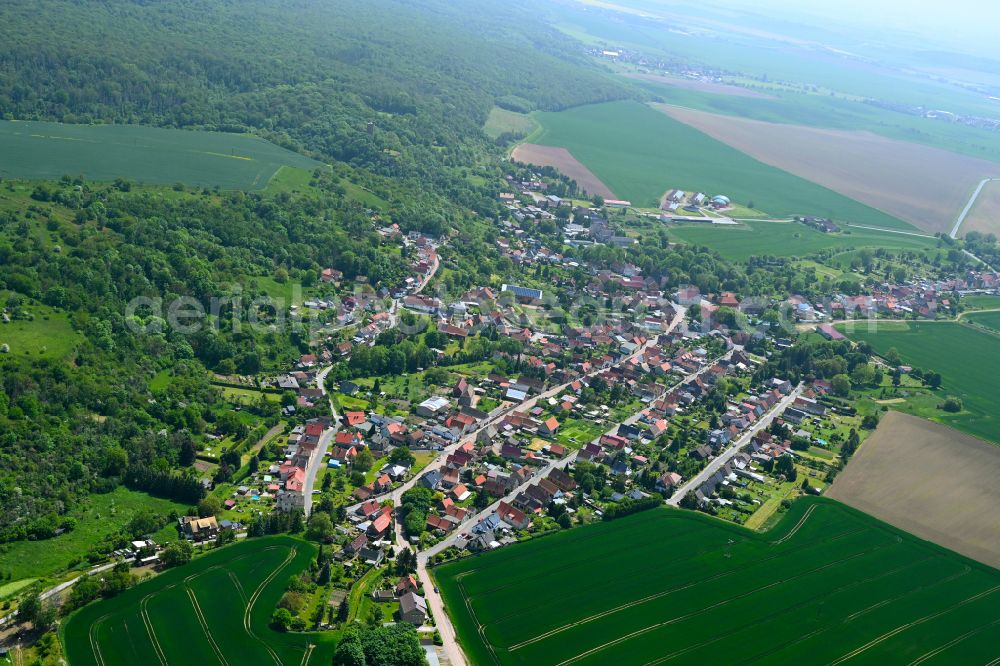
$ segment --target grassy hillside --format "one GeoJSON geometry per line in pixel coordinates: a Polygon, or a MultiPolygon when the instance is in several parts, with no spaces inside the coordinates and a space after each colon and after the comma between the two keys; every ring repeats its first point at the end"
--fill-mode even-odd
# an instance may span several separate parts
{"type": "Polygon", "coordinates": [[[776,217],[796,215],[821,215],[860,224],[899,229],[913,229],[910,225],[820,186],[760,162],[651,108],[635,102],[615,102],[576,108],[556,113],[540,113],[535,116],[544,129],[534,142],[566,148],[615,192],[637,205],[656,206],[663,193],[672,188],[716,194],[726,194],[736,203],[746,205],[752,202],[756,208],[776,217]]]}

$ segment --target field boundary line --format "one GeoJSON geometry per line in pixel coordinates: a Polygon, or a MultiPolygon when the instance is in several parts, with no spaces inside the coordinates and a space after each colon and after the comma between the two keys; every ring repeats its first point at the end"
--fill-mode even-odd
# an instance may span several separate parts
{"type": "Polygon", "coordinates": [[[965,569],[948,577],[926,585],[922,585],[881,601],[851,614],[844,619],[844,623],[848,623],[870,612],[904,598],[914,593],[935,587],[942,584],[949,583],[968,574],[973,570],[967,565],[965,569]]]}
{"type": "Polygon", "coordinates": [[[281,666],[282,662],[272,648],[262,639],[253,632],[250,619],[253,607],[263,590],[294,558],[297,553],[297,547],[291,547],[288,555],[285,560],[270,573],[259,585],[251,596],[247,604],[246,610],[244,614],[244,629],[249,635],[263,645],[277,665],[281,666]]]}
{"type": "Polygon", "coordinates": [[[780,545],[784,543],[794,536],[810,516],[817,506],[816,504],[811,504],[800,519],[787,534],[777,540],[771,541],[771,545],[780,545]]]}
{"type": "Polygon", "coordinates": [[[197,619],[207,639],[220,662],[224,666],[228,666],[228,662],[214,638],[201,609],[194,592],[190,587],[185,586],[185,590],[190,600],[197,619]]]}
{"type": "Polygon", "coordinates": [[[148,614],[147,605],[151,598],[160,592],[158,591],[152,594],[146,595],[140,602],[140,617],[145,626],[146,630],[158,659],[163,666],[167,666],[167,660],[153,628],[151,620],[148,614]]]}
{"type": "Polygon", "coordinates": [[[230,579],[233,583],[239,594],[245,606],[248,602],[244,589],[241,583],[238,578],[233,572],[232,570],[226,569],[227,573],[230,579]]]}
{"type": "Polygon", "coordinates": [[[485,626],[479,620],[471,604],[470,596],[466,594],[462,578],[472,573],[477,570],[473,570],[458,575],[455,579],[462,597],[470,616],[476,624],[477,628],[477,632],[482,642],[487,648],[494,663],[498,666],[500,666],[500,661],[493,645],[485,636],[485,626]]]}
{"type": "Polygon", "coordinates": [[[99,646],[99,641],[96,636],[96,632],[103,623],[111,614],[109,613],[99,618],[93,623],[91,625],[88,634],[92,650],[95,656],[95,660],[99,666],[105,666],[105,662],[99,646]]]}
{"type": "Polygon", "coordinates": [[[845,557],[833,562],[800,573],[794,576],[773,582],[744,592],[702,608],[662,622],[651,625],[598,646],[558,663],[557,666],[566,666],[605,649],[662,627],[692,618],[751,595],[842,564],[877,551],[885,547],[883,544],[870,549],[845,557]]]}
{"type": "MultiPolygon", "coordinates": [[[[688,582],[618,606],[561,626],[539,635],[508,647],[509,652],[530,644],[534,643],[577,626],[599,619],[628,608],[706,583],[730,576],[742,573],[751,568],[765,563],[779,557],[786,557],[791,551],[787,551],[756,560],[738,569],[732,569],[714,575],[688,582]]],[[[806,544],[796,550],[802,550],[821,543],[826,544],[857,533],[862,530],[852,530],[827,539],[806,544]]],[[[496,621],[505,619],[511,616],[506,616],[496,621]]]]}
{"type": "Polygon", "coordinates": [[[1000,589],[1000,584],[958,602],[949,607],[900,626],[880,636],[831,662],[828,666],[836,666],[861,654],[873,647],[915,626],[923,624],[963,606],[976,601],[992,594],[1000,589]]]}
{"type": "Polygon", "coordinates": [[[1000,624],[1000,617],[992,622],[981,626],[958,637],[924,654],[909,664],[909,666],[917,666],[927,660],[934,657],[948,649],[979,633],[984,630],[1000,624]]]}
{"type": "Polygon", "coordinates": [[[310,659],[312,653],[316,646],[310,643],[307,647],[300,662],[300,666],[307,666],[310,659]]]}

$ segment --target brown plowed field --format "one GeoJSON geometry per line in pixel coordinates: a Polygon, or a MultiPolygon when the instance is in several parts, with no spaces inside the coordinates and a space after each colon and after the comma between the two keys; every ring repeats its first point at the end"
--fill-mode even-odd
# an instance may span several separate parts
{"type": "Polygon", "coordinates": [[[1000,180],[986,184],[969,214],[958,231],[959,238],[971,231],[977,231],[983,233],[992,233],[1000,237],[1000,180]]]}
{"type": "Polygon", "coordinates": [[[827,495],[906,531],[994,567],[1000,569],[1000,483],[1000,448],[936,423],[891,410],[884,415],[875,433],[868,438],[844,470],[836,478],[827,495]]]}
{"type": "Polygon", "coordinates": [[[889,139],[866,131],[844,131],[758,121],[659,104],[663,112],[761,161],[816,183],[906,221],[928,232],[950,232],[955,220],[982,178],[1000,175],[1000,164],[914,143],[889,139]]]}
{"type": "Polygon", "coordinates": [[[511,157],[518,162],[540,166],[551,166],[557,169],[563,174],[575,180],[580,188],[584,190],[590,195],[599,195],[606,199],[616,199],[615,195],[603,182],[581,163],[566,149],[535,144],[523,144],[516,146],[511,157]]]}

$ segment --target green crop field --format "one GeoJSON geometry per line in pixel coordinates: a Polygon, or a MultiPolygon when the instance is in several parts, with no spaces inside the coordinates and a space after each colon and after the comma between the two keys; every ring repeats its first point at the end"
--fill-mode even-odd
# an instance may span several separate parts
{"type": "Polygon", "coordinates": [[[743,261],[753,256],[801,257],[826,249],[878,248],[893,250],[914,250],[931,249],[936,246],[936,239],[917,236],[855,228],[849,228],[846,232],[827,234],[797,223],[749,221],[739,226],[728,225],[686,224],[670,230],[670,237],[686,243],[708,246],[726,258],[735,261],[743,261]]]}
{"type": "Polygon", "coordinates": [[[1000,311],[991,311],[987,312],[971,313],[963,317],[963,321],[978,325],[995,331],[1000,332],[1000,311]]]}
{"type": "Polygon", "coordinates": [[[277,633],[268,627],[269,619],[292,574],[302,571],[316,555],[314,546],[292,537],[271,537],[244,541],[211,553],[184,566],[169,571],[114,598],[89,605],[71,616],[61,630],[68,661],[73,666],[98,665],[214,663],[229,664],[329,664],[335,644],[334,636],[311,633],[277,633]]]}
{"type": "Polygon", "coordinates": [[[180,183],[229,189],[259,190],[266,187],[271,177],[283,166],[314,168],[320,163],[256,137],[238,134],[167,129],[128,125],[72,125],[44,122],[0,121],[0,177],[7,179],[56,179],[66,175],[81,175],[90,180],[113,180],[120,177],[135,182],[154,184],[180,183]]]}
{"type": "Polygon", "coordinates": [[[614,192],[640,206],[657,206],[662,195],[670,188],[703,192],[710,195],[725,194],[738,204],[754,203],[754,207],[776,217],[786,217],[798,214],[826,216],[839,220],[879,227],[912,230],[909,224],[818,185],[758,161],[656,110],[636,102],[614,102],[580,107],[556,113],[539,113],[534,116],[544,130],[532,139],[535,143],[566,148],[614,192]]]}
{"type": "MultiPolygon", "coordinates": [[[[1000,421],[996,409],[997,378],[1000,374],[1000,338],[992,334],[976,330],[969,326],[953,322],[878,322],[874,331],[860,325],[852,332],[848,326],[841,329],[852,339],[867,341],[880,355],[895,347],[904,363],[921,369],[940,373],[943,381],[939,391],[941,403],[948,395],[962,399],[964,410],[958,414],[950,414],[936,409],[917,411],[917,415],[928,417],[989,441],[1000,443],[1000,421]]],[[[906,404],[892,406],[905,410],[906,404]]]]}
{"type": "Polygon", "coordinates": [[[1000,572],[918,539],[829,499],[805,498],[797,501],[774,530],[763,535],[689,511],[660,509],[573,530],[438,567],[433,572],[467,654],[473,664],[551,664],[776,663],[907,663],[924,658],[929,663],[985,663],[1000,656],[1000,572]]]}

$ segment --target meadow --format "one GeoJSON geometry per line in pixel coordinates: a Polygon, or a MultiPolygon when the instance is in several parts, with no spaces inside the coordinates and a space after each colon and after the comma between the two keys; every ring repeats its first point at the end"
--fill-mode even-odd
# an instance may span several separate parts
{"type": "MultiPolygon", "coordinates": [[[[12,573],[13,580],[35,577],[48,577],[70,568],[85,566],[84,557],[96,543],[102,542],[127,524],[137,512],[150,511],[164,516],[173,511],[185,513],[190,507],[175,502],[119,487],[112,492],[103,494],[93,494],[84,499],[69,514],[77,521],[74,529],[52,538],[38,541],[26,540],[0,545],[0,571],[12,573]]],[[[166,533],[177,534],[171,525],[166,533]]]]}
{"type": "Polygon", "coordinates": [[[166,572],[111,599],[94,603],[73,614],[62,626],[61,633],[68,660],[72,666],[97,665],[190,663],[199,654],[206,663],[216,660],[223,664],[285,664],[330,663],[336,639],[332,634],[278,633],[268,627],[269,619],[288,582],[289,577],[307,567],[315,555],[315,547],[298,539],[283,536],[248,540],[217,550],[184,566],[166,572]]]}
{"type": "Polygon", "coordinates": [[[850,228],[846,232],[827,234],[798,223],[747,221],[738,226],[730,225],[688,224],[672,228],[669,233],[672,239],[685,243],[708,246],[726,258],[735,261],[744,261],[753,256],[802,257],[826,249],[880,248],[890,250],[914,250],[931,249],[936,246],[936,239],[910,235],[882,232],[868,229],[850,228]]]}
{"type": "Polygon", "coordinates": [[[537,126],[530,116],[498,107],[492,107],[482,130],[489,138],[496,139],[503,135],[510,135],[522,137],[526,136],[535,130],[537,126]]]}
{"type": "Polygon", "coordinates": [[[9,345],[9,353],[15,356],[31,358],[60,359],[69,355],[82,340],[82,336],[73,329],[66,313],[48,306],[26,306],[25,310],[31,314],[32,319],[16,319],[6,323],[0,323],[0,345],[9,345]]]}
{"type": "Polygon", "coordinates": [[[0,121],[0,177],[7,179],[52,180],[67,175],[84,177],[89,180],[106,181],[123,178],[133,182],[167,185],[178,183],[234,190],[263,190],[282,165],[309,169],[317,167],[320,163],[256,137],[230,133],[165,129],[131,125],[80,125],[27,121],[0,121]]]}
{"type": "Polygon", "coordinates": [[[703,192],[709,195],[725,194],[738,204],[751,206],[773,216],[814,215],[878,227],[913,230],[907,223],[823,187],[761,162],[652,108],[636,102],[613,102],[575,108],[555,113],[539,113],[534,116],[544,130],[532,138],[535,143],[565,148],[615,193],[639,206],[658,206],[660,198],[670,188],[703,192]]]}
{"type": "Polygon", "coordinates": [[[689,511],[656,509],[608,523],[599,523],[440,566],[433,571],[466,652],[474,664],[547,664],[776,663],[907,662],[924,659],[930,663],[984,663],[1000,655],[1000,572],[923,541],[832,500],[811,497],[797,500],[772,532],[757,533],[689,511]]]}
{"type": "MultiPolygon", "coordinates": [[[[949,396],[960,398],[963,403],[963,412],[951,414],[919,402],[912,406],[913,413],[951,426],[985,440],[1000,444],[1000,417],[996,409],[997,377],[1000,377],[1000,340],[996,336],[956,322],[901,322],[879,321],[872,331],[868,326],[840,327],[852,340],[868,342],[877,353],[884,354],[893,347],[898,351],[903,363],[923,370],[941,373],[943,382],[937,393],[941,403],[949,396]]],[[[904,411],[911,411],[911,406],[904,402],[891,407],[904,411]]]]}

